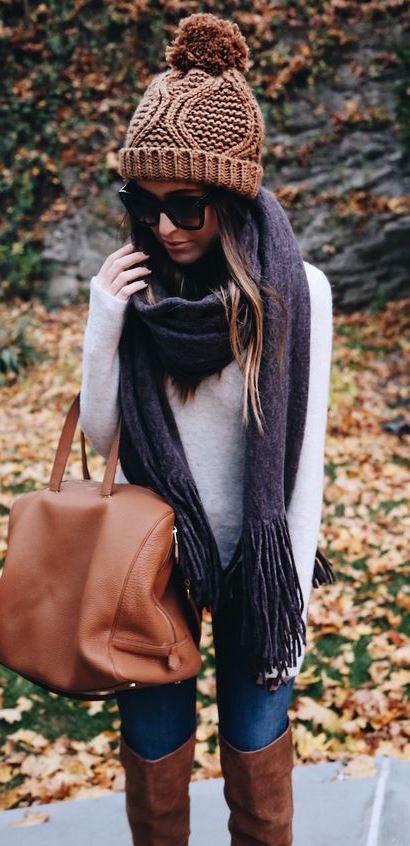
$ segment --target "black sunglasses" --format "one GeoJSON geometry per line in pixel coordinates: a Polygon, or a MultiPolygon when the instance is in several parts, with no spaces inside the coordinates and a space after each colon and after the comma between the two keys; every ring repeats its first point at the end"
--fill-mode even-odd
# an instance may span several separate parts
{"type": "Polygon", "coordinates": [[[130,180],[119,189],[118,194],[127,211],[139,224],[151,227],[158,224],[161,212],[164,211],[174,225],[180,228],[190,230],[201,229],[204,223],[205,206],[211,204],[214,198],[210,191],[200,196],[183,196],[170,198],[166,201],[161,201],[153,195],[146,192],[130,180]]]}

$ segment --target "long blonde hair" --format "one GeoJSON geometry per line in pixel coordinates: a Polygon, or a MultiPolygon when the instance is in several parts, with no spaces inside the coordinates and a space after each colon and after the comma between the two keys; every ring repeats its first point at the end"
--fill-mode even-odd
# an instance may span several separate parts
{"type": "MultiPolygon", "coordinates": [[[[124,238],[131,238],[136,249],[146,251],[150,256],[150,266],[157,274],[172,295],[196,298],[213,291],[223,304],[229,325],[230,341],[233,355],[244,376],[242,421],[247,426],[249,422],[249,401],[259,430],[263,434],[262,412],[258,384],[263,344],[263,325],[264,307],[261,291],[274,300],[282,312],[284,332],[277,340],[275,350],[280,375],[283,369],[283,360],[288,322],[286,308],[282,298],[263,278],[256,278],[242,246],[241,231],[247,208],[247,198],[219,186],[213,186],[213,202],[219,225],[219,256],[221,261],[212,261],[212,288],[192,277],[187,277],[186,270],[171,259],[149,227],[140,227],[126,211],[121,226],[124,238]]],[[[182,402],[194,395],[200,379],[193,385],[171,377],[182,402]]],[[[148,285],[140,294],[146,303],[153,304],[157,301],[152,286],[148,285]]]]}

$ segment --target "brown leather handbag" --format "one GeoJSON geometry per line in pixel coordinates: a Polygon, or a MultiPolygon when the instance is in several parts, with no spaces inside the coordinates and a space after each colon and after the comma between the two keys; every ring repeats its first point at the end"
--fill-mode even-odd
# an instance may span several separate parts
{"type": "Polygon", "coordinates": [[[82,480],[67,480],[63,478],[80,412],[79,392],[71,405],[64,422],[47,488],[25,493],[15,499],[9,515],[6,559],[0,583],[0,663],[43,688],[74,699],[111,699],[117,691],[181,681],[198,673],[200,669],[201,614],[189,592],[189,579],[184,579],[178,567],[177,532],[173,508],[152,489],[132,484],[114,482],[119,450],[120,421],[110,451],[102,482],[91,480],[88,470],[84,434],[81,430],[82,480]]]}

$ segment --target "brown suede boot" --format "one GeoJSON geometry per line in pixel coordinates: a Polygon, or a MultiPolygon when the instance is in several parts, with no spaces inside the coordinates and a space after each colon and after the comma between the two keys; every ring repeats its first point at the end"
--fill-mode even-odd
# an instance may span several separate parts
{"type": "Polygon", "coordinates": [[[189,788],[195,749],[195,732],[185,743],[172,752],[156,760],[145,759],[129,747],[121,734],[120,741],[120,759],[125,771],[126,810],[134,846],[187,846],[190,832],[190,805],[189,788]]]}
{"type": "Polygon", "coordinates": [[[284,733],[268,745],[258,750],[247,752],[236,749],[219,733],[221,770],[224,778],[224,795],[230,811],[228,827],[232,837],[230,846],[288,846],[292,844],[293,797],[292,786],[293,752],[291,726],[288,720],[288,726],[284,733]]]}

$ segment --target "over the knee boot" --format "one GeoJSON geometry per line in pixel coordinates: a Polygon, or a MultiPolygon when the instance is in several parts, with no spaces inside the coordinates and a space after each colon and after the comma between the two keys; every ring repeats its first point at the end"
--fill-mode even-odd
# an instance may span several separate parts
{"type": "Polygon", "coordinates": [[[224,777],[224,795],[230,810],[228,828],[232,837],[230,846],[288,846],[292,844],[293,797],[292,788],[293,746],[290,720],[284,733],[268,745],[258,750],[247,752],[235,749],[219,732],[221,769],[224,777]]]}
{"type": "Polygon", "coordinates": [[[195,732],[185,743],[172,752],[158,759],[151,760],[143,758],[126,743],[122,735],[120,739],[120,759],[125,771],[126,812],[131,830],[134,846],[187,846],[190,832],[190,805],[189,788],[195,749],[195,732]]]}

